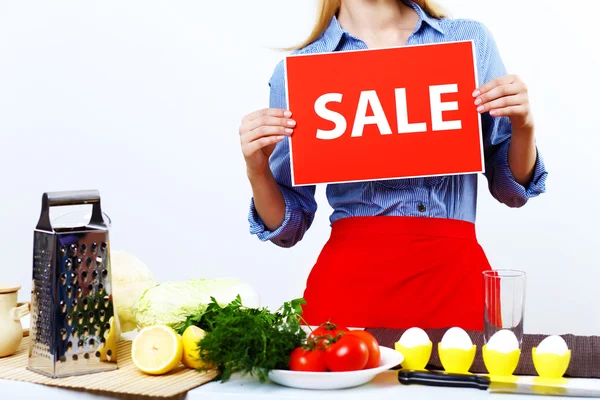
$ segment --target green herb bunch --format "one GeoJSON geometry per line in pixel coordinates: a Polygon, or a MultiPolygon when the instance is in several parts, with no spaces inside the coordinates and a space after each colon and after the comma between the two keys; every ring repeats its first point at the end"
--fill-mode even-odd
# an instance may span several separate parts
{"type": "Polygon", "coordinates": [[[274,313],[265,308],[248,308],[243,305],[239,295],[235,300],[222,308],[213,297],[204,314],[188,317],[185,326],[181,329],[180,334],[191,325],[196,325],[207,333],[198,344],[202,361],[207,365],[216,367],[218,371],[216,379],[225,382],[235,373],[257,376],[261,382],[265,382],[271,369],[288,369],[291,352],[297,347],[302,346],[306,340],[306,334],[301,325],[301,305],[305,303],[303,299],[297,299],[286,303],[274,313]]]}

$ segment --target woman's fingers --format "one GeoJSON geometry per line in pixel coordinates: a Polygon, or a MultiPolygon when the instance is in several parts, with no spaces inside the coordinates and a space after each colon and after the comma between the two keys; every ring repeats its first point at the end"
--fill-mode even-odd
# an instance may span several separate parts
{"type": "Polygon", "coordinates": [[[293,133],[293,129],[282,126],[268,126],[264,125],[256,128],[248,132],[241,137],[242,143],[246,142],[247,143],[252,142],[258,139],[263,137],[276,136],[289,136],[293,133]]]}
{"type": "Polygon", "coordinates": [[[476,106],[481,106],[485,104],[500,98],[504,97],[511,96],[521,93],[521,89],[519,85],[513,84],[505,84],[503,85],[497,86],[485,93],[476,98],[475,103],[476,106]]]}
{"type": "Polygon", "coordinates": [[[478,97],[481,95],[485,94],[490,91],[496,87],[500,86],[514,83],[520,81],[519,77],[515,75],[507,75],[490,81],[486,83],[474,91],[473,97],[478,97]]]}
{"type": "Polygon", "coordinates": [[[254,120],[261,117],[272,117],[287,118],[291,117],[292,113],[287,110],[276,108],[266,108],[264,109],[258,110],[247,115],[243,118],[242,123],[254,120]]]}
{"type": "Polygon", "coordinates": [[[529,105],[517,105],[515,106],[510,106],[498,109],[494,109],[490,111],[490,115],[497,117],[503,116],[512,117],[526,117],[529,112],[529,105]]]}
{"type": "Polygon", "coordinates": [[[295,120],[290,119],[271,116],[260,116],[253,120],[249,120],[242,125],[241,133],[252,131],[263,126],[277,126],[282,127],[293,128],[296,124],[295,120]]]}
{"type": "Polygon", "coordinates": [[[495,98],[497,99],[482,104],[477,107],[477,112],[481,113],[488,112],[495,109],[506,108],[504,107],[522,105],[527,102],[527,97],[519,93],[518,94],[510,95],[503,97],[495,98]]]}
{"type": "Polygon", "coordinates": [[[267,146],[276,144],[284,139],[285,136],[266,136],[253,141],[242,145],[243,152],[244,156],[248,157],[252,155],[261,149],[267,146]]]}

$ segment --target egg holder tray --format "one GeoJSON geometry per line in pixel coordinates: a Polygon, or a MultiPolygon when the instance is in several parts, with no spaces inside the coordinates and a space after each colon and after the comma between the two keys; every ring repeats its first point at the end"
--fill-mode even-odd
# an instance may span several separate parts
{"type": "MultiPolygon", "coordinates": [[[[569,378],[600,378],[600,336],[581,336],[569,334],[560,335],[565,341],[571,352],[571,360],[564,377],[569,378]]],[[[520,357],[514,375],[534,376],[538,375],[533,362],[532,349],[549,335],[535,334],[524,334],[520,357]]],[[[444,370],[438,352],[438,346],[444,334],[451,327],[436,329],[424,329],[433,344],[430,360],[425,369],[434,370],[444,370]]],[[[483,332],[466,330],[476,348],[475,358],[469,370],[472,373],[487,374],[488,370],[483,360],[482,350],[484,343],[483,332]]],[[[398,329],[376,328],[369,328],[368,331],[375,336],[381,346],[392,348],[406,330],[398,329]]]]}

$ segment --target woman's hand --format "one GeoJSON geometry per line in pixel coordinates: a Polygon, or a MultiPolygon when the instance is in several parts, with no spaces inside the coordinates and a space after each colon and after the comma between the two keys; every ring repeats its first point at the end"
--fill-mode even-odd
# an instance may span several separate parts
{"type": "Polygon", "coordinates": [[[256,175],[263,174],[269,167],[269,158],[273,152],[276,144],[282,141],[286,136],[290,136],[293,132],[293,128],[297,123],[291,119],[291,112],[282,109],[268,108],[253,112],[243,118],[239,131],[242,150],[247,166],[247,171],[249,175],[256,175]]]}
{"type": "Polygon", "coordinates": [[[479,113],[489,112],[492,117],[508,116],[515,131],[528,131],[533,132],[533,127],[534,123],[529,104],[528,90],[524,82],[516,75],[508,75],[491,81],[483,85],[474,92],[475,104],[479,113]]]}

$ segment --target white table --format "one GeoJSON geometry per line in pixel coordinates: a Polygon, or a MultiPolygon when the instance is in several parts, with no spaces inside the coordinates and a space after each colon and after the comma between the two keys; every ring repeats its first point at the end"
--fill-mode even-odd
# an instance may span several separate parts
{"type": "MultiPolygon", "coordinates": [[[[235,378],[226,383],[213,382],[195,389],[180,397],[181,400],[257,400],[262,399],[273,400],[280,399],[285,400],[308,399],[313,400],[338,399],[342,400],[375,399],[383,400],[392,399],[430,400],[435,399],[454,400],[475,399],[504,399],[509,400],[555,398],[559,397],[526,396],[518,395],[492,395],[488,392],[474,389],[461,389],[418,386],[403,386],[397,382],[396,375],[392,370],[381,374],[368,384],[355,388],[331,391],[310,391],[293,389],[279,386],[270,382],[263,384],[252,378],[235,378]]],[[[149,398],[138,398],[130,396],[114,396],[90,393],[12,381],[0,380],[0,399],[40,399],[44,400],[57,399],[63,400],[100,399],[113,399],[140,400],[149,398]]],[[[600,390],[600,379],[573,379],[569,381],[569,387],[587,388],[600,390]]],[[[529,381],[530,377],[521,377],[521,381],[529,381]]]]}

